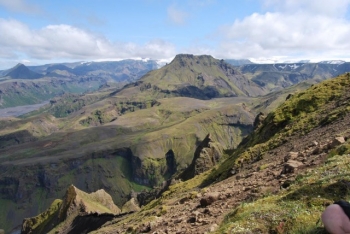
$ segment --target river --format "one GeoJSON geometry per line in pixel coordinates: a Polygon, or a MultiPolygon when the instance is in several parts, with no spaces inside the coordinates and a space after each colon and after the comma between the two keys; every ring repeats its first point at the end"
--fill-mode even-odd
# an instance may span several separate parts
{"type": "Polygon", "coordinates": [[[16,117],[27,113],[38,109],[43,106],[49,103],[49,101],[45,101],[45,102],[38,104],[29,105],[13,107],[8,108],[0,109],[0,118],[3,117],[16,117]]]}

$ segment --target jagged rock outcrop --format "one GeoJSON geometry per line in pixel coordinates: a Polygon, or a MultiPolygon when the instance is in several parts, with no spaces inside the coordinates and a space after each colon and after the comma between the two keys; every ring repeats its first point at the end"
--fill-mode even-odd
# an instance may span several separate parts
{"type": "Polygon", "coordinates": [[[187,180],[210,169],[218,163],[223,153],[223,148],[221,144],[213,141],[210,134],[209,133],[197,148],[194,154],[194,157],[191,164],[189,166],[179,177],[183,180],[187,180]]]}
{"type": "Polygon", "coordinates": [[[255,118],[254,123],[253,122],[254,129],[256,129],[261,125],[263,121],[266,117],[264,113],[260,112],[255,118]]]}
{"type": "Polygon", "coordinates": [[[124,204],[122,208],[122,213],[126,213],[139,211],[140,209],[138,202],[135,198],[132,198],[124,204]]]}
{"type": "Polygon", "coordinates": [[[113,219],[116,215],[120,214],[121,211],[114,203],[111,196],[102,189],[89,194],[82,191],[71,185],[67,190],[63,200],[55,200],[52,204],[49,209],[35,217],[28,218],[24,219],[22,227],[22,234],[46,233],[54,228],[56,233],[85,233],[96,229],[103,225],[104,223],[113,219]],[[76,225],[78,223],[90,223],[86,226],[76,225]],[[56,226],[60,223],[59,227],[56,226]]]}

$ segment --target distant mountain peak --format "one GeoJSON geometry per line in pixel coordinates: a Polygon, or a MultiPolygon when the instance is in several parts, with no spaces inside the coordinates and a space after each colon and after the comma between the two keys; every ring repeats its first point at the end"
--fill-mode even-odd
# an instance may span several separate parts
{"type": "Polygon", "coordinates": [[[169,65],[176,65],[180,67],[189,67],[194,65],[195,64],[200,64],[206,66],[214,64],[217,64],[219,60],[216,59],[210,55],[203,55],[183,54],[179,54],[175,56],[175,57],[171,62],[169,65]]]}
{"type": "Polygon", "coordinates": [[[19,63],[13,68],[24,66],[25,68],[25,65],[21,63],[19,63]]]}
{"type": "Polygon", "coordinates": [[[248,64],[254,64],[253,62],[248,59],[225,59],[225,63],[226,62],[234,66],[240,66],[248,64]]]}
{"type": "Polygon", "coordinates": [[[23,64],[22,63],[18,63],[18,64],[8,71],[8,72],[5,76],[9,77],[13,79],[37,79],[42,77],[42,75],[31,70],[23,64]]]}

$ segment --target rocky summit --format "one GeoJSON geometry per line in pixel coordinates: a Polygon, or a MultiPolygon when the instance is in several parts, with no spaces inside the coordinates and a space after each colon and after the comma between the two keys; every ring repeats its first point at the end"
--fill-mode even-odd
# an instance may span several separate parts
{"type": "Polygon", "coordinates": [[[56,200],[51,204],[50,208],[37,216],[24,219],[21,233],[25,234],[34,233],[46,233],[50,231],[54,233],[86,233],[94,230],[100,227],[106,222],[111,220],[122,211],[114,204],[111,196],[103,190],[99,190],[93,193],[88,194],[76,188],[75,186],[71,185],[67,190],[63,200],[56,200]]]}

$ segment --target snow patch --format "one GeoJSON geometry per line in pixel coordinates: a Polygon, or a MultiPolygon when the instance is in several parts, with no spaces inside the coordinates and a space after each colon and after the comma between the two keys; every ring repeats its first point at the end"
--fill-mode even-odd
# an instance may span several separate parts
{"type": "Polygon", "coordinates": [[[322,61],[318,63],[323,64],[335,64],[340,65],[346,62],[342,60],[330,60],[328,61],[322,61]]]}
{"type": "Polygon", "coordinates": [[[292,69],[297,69],[299,66],[300,65],[293,64],[288,66],[292,69]]]}
{"type": "Polygon", "coordinates": [[[278,65],[279,68],[284,69],[288,66],[286,65],[278,65]]]}

